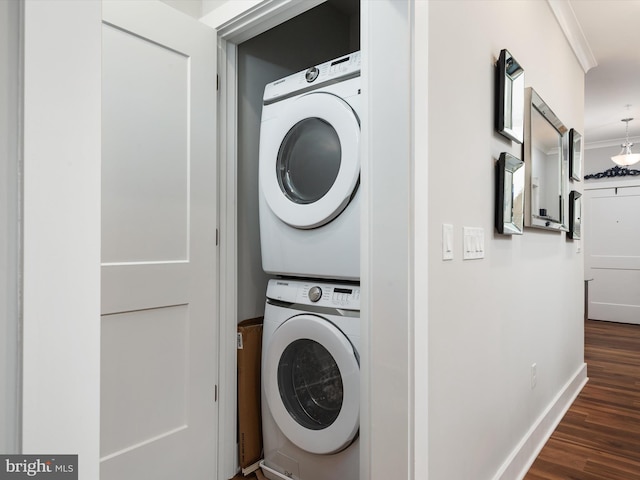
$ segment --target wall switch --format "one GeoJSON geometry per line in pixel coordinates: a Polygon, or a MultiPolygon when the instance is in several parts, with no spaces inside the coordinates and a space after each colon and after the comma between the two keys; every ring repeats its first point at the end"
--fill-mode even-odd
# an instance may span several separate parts
{"type": "Polygon", "coordinates": [[[463,236],[464,240],[463,245],[463,257],[465,260],[472,259],[479,259],[484,258],[485,251],[484,238],[484,229],[477,227],[463,227],[463,236]]]}
{"type": "Polygon", "coordinates": [[[536,387],[537,383],[537,365],[538,364],[534,363],[531,366],[531,388],[532,390],[536,387]]]}
{"type": "Polygon", "coordinates": [[[453,229],[453,225],[449,224],[443,224],[442,229],[442,260],[453,260],[454,256],[453,249],[453,235],[454,237],[453,229]]]}

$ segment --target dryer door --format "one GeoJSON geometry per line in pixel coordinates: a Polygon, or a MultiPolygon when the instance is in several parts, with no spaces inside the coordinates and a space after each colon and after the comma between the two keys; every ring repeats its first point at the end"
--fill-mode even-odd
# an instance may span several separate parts
{"type": "Polygon", "coordinates": [[[359,427],[359,365],[357,355],[348,338],[330,321],[314,315],[303,314],[288,319],[275,331],[264,355],[263,384],[269,409],[276,423],[287,438],[301,449],[316,454],[333,454],[349,446],[357,435],[359,427]]]}
{"type": "Polygon", "coordinates": [[[358,185],[360,171],[359,152],[360,127],[358,118],[349,104],[336,95],[319,92],[304,95],[282,106],[283,110],[274,118],[261,124],[261,130],[259,178],[263,194],[270,208],[282,221],[296,228],[309,229],[324,225],[340,214],[349,202],[358,185]]]}

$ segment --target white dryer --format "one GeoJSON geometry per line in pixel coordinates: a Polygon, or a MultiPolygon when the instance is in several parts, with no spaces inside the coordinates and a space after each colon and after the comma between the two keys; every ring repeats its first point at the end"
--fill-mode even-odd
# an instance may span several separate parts
{"type": "Polygon", "coordinates": [[[259,163],[259,208],[262,261],[264,272],[290,276],[348,280],[359,280],[360,272],[359,226],[360,222],[359,194],[360,164],[360,53],[356,52],[335,60],[310,68],[269,84],[265,87],[260,136],[259,163]]]}
{"type": "Polygon", "coordinates": [[[262,378],[262,402],[264,459],[260,464],[267,478],[274,480],[359,480],[359,457],[358,436],[359,430],[360,376],[358,351],[360,335],[360,287],[356,284],[333,284],[324,282],[278,279],[269,281],[263,331],[262,378]]]}

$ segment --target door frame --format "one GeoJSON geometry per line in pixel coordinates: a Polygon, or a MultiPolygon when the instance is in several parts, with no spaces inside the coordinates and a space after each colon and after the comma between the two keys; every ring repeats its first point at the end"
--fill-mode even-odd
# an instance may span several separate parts
{"type": "MultiPolygon", "coordinates": [[[[363,100],[362,145],[361,184],[363,191],[363,209],[361,219],[361,283],[363,287],[361,325],[361,394],[360,459],[362,480],[381,480],[389,478],[428,479],[428,361],[427,244],[428,224],[427,141],[428,109],[428,3],[414,0],[385,0],[376,2],[361,1],[361,49],[363,53],[363,100]],[[383,132],[400,132],[401,142],[388,142],[383,132]]],[[[220,25],[211,25],[218,30],[218,71],[220,82],[218,109],[219,186],[220,264],[220,406],[218,479],[230,478],[237,470],[236,435],[236,389],[237,267],[236,164],[237,115],[237,47],[241,43],[320,4],[325,0],[264,0],[220,25]]]]}
{"type": "Polygon", "coordinates": [[[219,255],[219,303],[220,307],[219,346],[219,399],[218,480],[234,477],[238,467],[238,457],[235,439],[237,428],[237,350],[236,342],[238,309],[237,274],[237,171],[237,50],[239,44],[321,3],[325,0],[268,0],[218,26],[218,65],[219,87],[218,109],[219,215],[220,242],[219,255]]]}
{"type": "Polygon", "coordinates": [[[24,7],[22,20],[23,128],[23,195],[21,199],[23,209],[22,324],[22,405],[20,450],[24,453],[45,454],[54,452],[77,454],[83,480],[99,478],[100,392],[100,251],[101,139],[101,2],[97,0],[82,2],[71,1],[41,2],[37,0],[21,0],[24,7]],[[64,58],[64,68],[51,68],[64,58]]]}

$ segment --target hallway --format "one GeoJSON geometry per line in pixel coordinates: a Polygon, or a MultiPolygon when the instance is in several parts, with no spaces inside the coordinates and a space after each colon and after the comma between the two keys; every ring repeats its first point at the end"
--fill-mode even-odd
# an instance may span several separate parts
{"type": "Polygon", "coordinates": [[[588,366],[589,381],[577,398],[543,449],[524,480],[640,480],[640,325],[620,324],[588,320],[585,324],[585,361],[588,366]]]}

